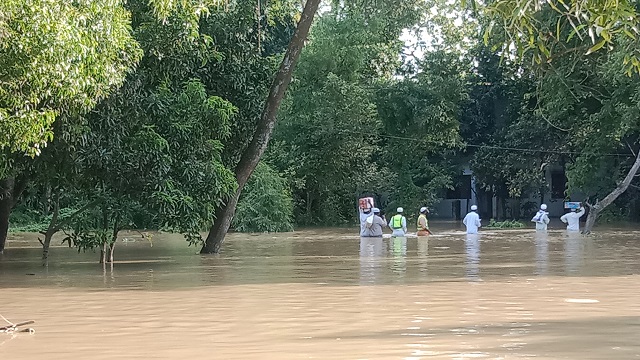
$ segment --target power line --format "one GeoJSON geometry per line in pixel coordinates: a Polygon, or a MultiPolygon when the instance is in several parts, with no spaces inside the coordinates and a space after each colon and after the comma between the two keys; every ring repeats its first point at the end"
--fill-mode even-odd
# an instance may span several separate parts
{"type": "MultiPolygon", "coordinates": [[[[507,147],[494,145],[462,143],[461,146],[473,148],[480,148],[510,151],[528,152],[547,153],[565,155],[585,155],[583,152],[536,149],[512,147],[507,147]]],[[[336,131],[352,134],[386,138],[409,141],[422,142],[428,142],[428,140],[416,138],[393,135],[371,133],[347,130],[348,129],[339,129],[336,131]]],[[[592,155],[616,157],[635,157],[635,155],[630,153],[595,153],[592,155]]],[[[316,128],[312,126],[308,126],[308,128],[316,128]]],[[[297,126],[301,126],[298,123],[297,126]]]]}
{"type": "MultiPolygon", "coordinates": [[[[579,155],[583,155],[584,153],[572,151],[547,150],[537,149],[531,149],[510,147],[506,147],[490,145],[464,144],[468,147],[481,148],[488,148],[500,150],[516,151],[527,152],[552,153],[556,154],[579,155]]],[[[594,153],[594,155],[604,156],[629,157],[635,157],[635,155],[628,153],[604,153],[600,154],[594,153]]]]}

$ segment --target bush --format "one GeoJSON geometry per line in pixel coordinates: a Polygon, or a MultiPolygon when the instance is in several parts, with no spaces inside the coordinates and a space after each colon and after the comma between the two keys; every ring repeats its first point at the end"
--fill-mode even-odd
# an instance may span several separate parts
{"type": "Polygon", "coordinates": [[[293,230],[292,220],[293,206],[293,201],[285,179],[280,176],[276,171],[264,163],[260,163],[255,170],[243,191],[237,207],[236,213],[233,222],[233,228],[238,231],[247,232],[280,232],[293,230]]]}
{"type": "Polygon", "coordinates": [[[500,222],[494,221],[496,220],[492,218],[489,223],[485,228],[490,229],[503,229],[520,228],[524,228],[525,226],[522,222],[515,220],[508,220],[500,222]]]}
{"type": "Polygon", "coordinates": [[[20,206],[11,212],[9,222],[10,222],[9,231],[12,232],[37,232],[42,231],[47,228],[48,225],[47,218],[37,211],[20,206]]]}

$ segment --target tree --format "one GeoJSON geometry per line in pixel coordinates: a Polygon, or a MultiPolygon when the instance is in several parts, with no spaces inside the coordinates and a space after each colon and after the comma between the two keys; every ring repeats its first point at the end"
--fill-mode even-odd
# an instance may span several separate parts
{"type": "Polygon", "coordinates": [[[0,89],[0,133],[4,134],[0,140],[0,253],[4,250],[10,212],[28,185],[31,175],[26,169],[30,167],[23,155],[37,156],[52,138],[54,122],[62,117],[85,113],[122,83],[126,74],[137,62],[141,55],[140,48],[131,35],[129,14],[118,0],[96,0],[79,3],[51,0],[26,1],[20,0],[11,0],[0,5],[0,77],[3,83],[0,89]]]}
{"type": "MultiPolygon", "coordinates": [[[[153,217],[153,226],[183,232],[192,243],[200,239],[198,232],[204,229],[201,214],[209,221],[213,216],[210,211],[236,187],[226,162],[233,164],[235,144],[242,144],[246,116],[255,110],[255,99],[261,96],[261,87],[274,65],[272,52],[279,51],[278,31],[286,31],[293,15],[287,1],[274,3],[264,7],[265,15],[261,20],[256,18],[254,3],[249,1],[238,2],[231,9],[194,7],[195,2],[184,2],[167,13],[162,12],[165,2],[149,4],[140,0],[127,3],[132,15],[133,33],[145,54],[135,72],[130,75],[122,87],[99,105],[91,114],[65,123],[65,133],[74,143],[48,159],[58,164],[66,157],[71,167],[79,167],[81,182],[64,184],[69,192],[74,191],[79,202],[92,197],[91,204],[97,201],[96,209],[85,209],[87,214],[73,221],[63,219],[64,225],[86,235],[75,240],[86,249],[107,245],[116,237],[100,234],[113,231],[116,235],[119,227],[141,226],[131,208],[153,217]],[[123,180],[112,176],[114,169],[125,175],[123,180]],[[255,37],[256,23],[264,22],[263,26],[255,37]],[[235,108],[226,98],[241,106],[235,108]],[[201,18],[199,12],[209,15],[201,18]],[[220,94],[211,97],[207,93],[220,94]]],[[[57,177],[70,167],[50,168],[57,177]]],[[[44,234],[60,229],[55,220],[44,234]]],[[[46,234],[43,246],[49,243],[46,234]]]]}
{"type": "MultiPolygon", "coordinates": [[[[468,144],[467,152],[472,170],[479,186],[497,199],[497,218],[519,218],[521,208],[520,200],[538,192],[544,198],[548,186],[545,180],[546,165],[555,163],[560,159],[555,151],[560,151],[563,143],[554,129],[536,111],[538,106],[536,92],[535,79],[529,70],[516,64],[508,63],[500,64],[500,58],[486,46],[479,44],[468,54],[474,59],[475,66],[469,78],[469,99],[465,104],[461,123],[461,135],[468,144]],[[514,199],[511,209],[509,216],[508,199],[514,199]]],[[[524,206],[533,206],[530,202],[524,206]]]]}
{"type": "Polygon", "coordinates": [[[293,227],[292,222],[293,204],[286,179],[282,177],[272,168],[263,162],[260,162],[248,182],[239,200],[237,211],[232,225],[235,230],[245,232],[271,232],[292,231],[293,227]]]}
{"type": "Polygon", "coordinates": [[[268,155],[281,170],[289,176],[296,200],[296,221],[302,224],[310,224],[342,221],[352,216],[353,195],[357,183],[372,173],[370,156],[374,148],[375,135],[379,126],[371,89],[376,73],[373,68],[378,65],[385,66],[380,57],[389,54],[387,42],[381,38],[374,27],[365,27],[363,18],[354,16],[342,18],[334,10],[320,18],[313,30],[310,43],[306,48],[296,72],[296,82],[281,111],[272,149],[268,155]]]}
{"type": "MultiPolygon", "coordinates": [[[[32,156],[37,155],[53,136],[52,124],[62,113],[87,111],[123,81],[125,75],[141,56],[138,45],[131,36],[129,14],[118,0],[95,0],[84,2],[72,2],[53,0],[9,0],[2,3],[0,10],[0,76],[3,80],[0,92],[0,133],[4,134],[0,139],[0,148],[27,153],[32,156]]],[[[3,163],[8,160],[3,156],[3,163]]]]}
{"type": "Polygon", "coordinates": [[[465,76],[457,54],[440,51],[428,52],[418,63],[419,72],[400,80],[391,81],[377,89],[376,101],[379,114],[383,124],[378,162],[379,166],[388,168],[390,172],[396,175],[389,190],[394,200],[389,206],[393,207],[400,206],[415,209],[435,203],[443,190],[451,186],[452,169],[447,159],[447,152],[461,145],[458,134],[459,120],[462,101],[466,96],[463,81],[465,76]]]}
{"type": "Polygon", "coordinates": [[[631,185],[631,181],[637,170],[636,164],[629,161],[636,156],[611,158],[611,154],[630,147],[634,152],[636,135],[635,117],[629,122],[628,108],[635,109],[633,84],[637,83],[637,75],[640,71],[640,55],[637,51],[640,22],[640,4],[636,1],[579,0],[538,2],[497,0],[481,7],[479,2],[471,1],[472,5],[491,21],[485,29],[485,43],[489,43],[490,37],[498,32],[500,40],[491,49],[501,51],[505,59],[515,56],[521,59],[531,55],[533,62],[532,70],[538,81],[536,96],[540,109],[537,113],[549,126],[563,144],[555,147],[556,151],[564,152],[568,161],[569,189],[583,191],[596,199],[608,192],[601,202],[587,203],[591,210],[588,217],[585,232],[590,231],[600,213],[631,185]],[[601,181],[594,181],[598,173],[621,174],[601,181]]]}
{"type": "Polygon", "coordinates": [[[464,8],[469,2],[473,9],[492,20],[485,29],[485,43],[496,31],[504,33],[505,40],[499,49],[506,55],[513,51],[522,59],[527,53],[536,64],[549,64],[559,58],[572,53],[588,55],[600,50],[604,51],[616,48],[624,54],[625,62],[619,67],[629,75],[634,72],[640,72],[640,54],[637,50],[640,31],[640,6],[636,0],[553,0],[542,2],[523,0],[498,0],[489,2],[484,5],[474,0],[462,0],[461,4],[464,8]],[[553,23],[548,23],[551,18],[553,23]]]}
{"type": "Polygon", "coordinates": [[[619,71],[627,55],[622,45],[610,51],[594,54],[586,58],[580,57],[567,57],[557,62],[553,68],[541,77],[540,100],[543,111],[547,114],[549,122],[566,131],[566,144],[572,151],[570,155],[567,174],[569,190],[579,190],[587,196],[587,203],[590,210],[584,231],[589,232],[602,211],[629,187],[638,170],[637,150],[639,146],[640,132],[638,117],[640,90],[638,74],[626,75],[619,71]]]}
{"type": "Polygon", "coordinates": [[[226,199],[226,203],[217,209],[214,223],[210,229],[201,252],[206,253],[217,253],[231,224],[240,194],[251,174],[257,165],[269,142],[275,123],[278,109],[291,79],[296,64],[320,2],[320,0],[307,0],[297,27],[295,31],[273,82],[262,113],[256,125],[256,130],[250,143],[243,153],[235,169],[235,175],[238,187],[236,193],[226,199]]]}
{"type": "Polygon", "coordinates": [[[386,1],[375,4],[358,2],[333,3],[331,9],[322,14],[313,29],[309,45],[305,49],[295,75],[296,80],[283,106],[274,137],[267,156],[288,177],[293,188],[296,222],[304,225],[352,222],[355,199],[361,194],[376,189],[380,195],[389,189],[391,174],[383,167],[375,163],[374,156],[379,148],[379,137],[382,127],[380,115],[376,108],[376,89],[389,84],[401,65],[398,57],[404,44],[398,39],[403,29],[414,24],[419,17],[420,2],[406,1],[386,1]]]}
{"type": "Polygon", "coordinates": [[[230,195],[235,189],[235,183],[231,172],[222,164],[221,153],[224,141],[229,135],[230,122],[236,110],[230,103],[218,97],[208,96],[202,83],[195,80],[185,83],[179,92],[174,92],[165,84],[141,99],[130,96],[138,91],[134,82],[123,87],[119,94],[97,108],[88,122],[91,131],[88,135],[88,145],[79,150],[86,192],[92,189],[101,200],[97,218],[75,230],[77,243],[85,248],[104,247],[108,259],[118,233],[122,228],[141,226],[132,222],[135,212],[144,209],[152,214],[159,226],[185,234],[188,239],[196,240],[200,238],[198,233],[213,215],[213,210],[221,198],[230,195]]]}

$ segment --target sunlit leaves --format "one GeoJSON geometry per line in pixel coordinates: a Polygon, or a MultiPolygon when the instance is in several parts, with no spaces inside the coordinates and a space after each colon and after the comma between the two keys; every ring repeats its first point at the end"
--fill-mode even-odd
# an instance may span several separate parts
{"type": "MultiPolygon", "coordinates": [[[[632,0],[551,0],[543,1],[517,0],[503,0],[491,1],[481,7],[481,2],[473,0],[468,1],[462,0],[462,6],[472,2],[474,7],[492,19],[508,35],[508,40],[502,49],[506,54],[514,50],[520,58],[526,53],[531,53],[534,61],[540,64],[552,61],[557,54],[561,54],[574,49],[588,55],[604,48],[609,49],[619,45],[621,39],[628,39],[636,42],[640,32],[640,15],[637,2],[632,0]],[[546,20],[556,17],[552,25],[546,20]],[[548,12],[553,12],[555,16],[550,16],[548,12]],[[576,37],[580,42],[575,43],[576,37]]],[[[629,61],[624,64],[623,70],[629,75],[634,72],[640,72],[640,55],[637,42],[635,46],[627,49],[629,61]]],[[[486,29],[488,34],[496,30],[498,26],[491,26],[486,29]]]]}
{"type": "Polygon", "coordinates": [[[176,11],[184,11],[190,14],[196,19],[201,16],[205,16],[209,14],[211,8],[228,7],[231,0],[149,0],[148,2],[153,11],[154,15],[160,19],[165,20],[176,11]]]}
{"type": "Polygon", "coordinates": [[[138,45],[131,36],[129,15],[124,9],[120,0],[89,0],[73,2],[54,0],[8,0],[0,6],[0,103],[0,147],[14,151],[25,151],[32,156],[37,155],[53,136],[51,126],[62,113],[86,112],[122,82],[127,71],[131,69],[141,55],[138,45]]]}

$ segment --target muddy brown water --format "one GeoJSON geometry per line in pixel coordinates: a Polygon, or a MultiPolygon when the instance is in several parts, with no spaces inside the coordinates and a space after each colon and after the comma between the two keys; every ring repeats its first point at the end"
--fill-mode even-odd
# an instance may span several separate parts
{"type": "Polygon", "coordinates": [[[479,236],[467,236],[456,228],[440,229],[432,223],[437,235],[427,238],[389,239],[361,239],[347,229],[307,230],[284,234],[230,234],[218,256],[201,256],[178,235],[155,234],[151,243],[135,233],[124,234],[118,241],[115,265],[104,268],[97,263],[97,253],[83,253],[61,246],[53,247],[49,267],[42,267],[36,235],[14,234],[0,260],[0,314],[12,321],[35,320],[35,334],[0,334],[0,359],[636,359],[640,358],[640,231],[631,228],[602,230],[588,238],[555,230],[540,236],[531,230],[487,231],[479,236]]]}

